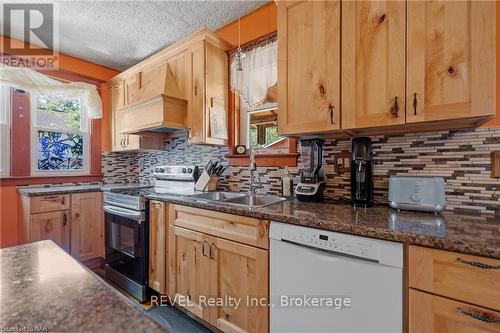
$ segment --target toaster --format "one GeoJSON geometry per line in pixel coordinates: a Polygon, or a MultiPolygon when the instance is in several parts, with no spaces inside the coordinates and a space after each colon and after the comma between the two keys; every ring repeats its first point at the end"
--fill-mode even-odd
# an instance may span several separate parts
{"type": "Polygon", "coordinates": [[[390,207],[399,210],[406,210],[432,212],[440,212],[444,210],[446,206],[445,187],[445,180],[441,177],[413,176],[391,176],[389,182],[389,194],[388,199],[390,207]]]}

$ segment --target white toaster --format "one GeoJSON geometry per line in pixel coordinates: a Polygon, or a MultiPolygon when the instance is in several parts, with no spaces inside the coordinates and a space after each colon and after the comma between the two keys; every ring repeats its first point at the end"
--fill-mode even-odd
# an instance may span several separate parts
{"type": "Polygon", "coordinates": [[[444,210],[446,206],[445,187],[445,183],[443,177],[409,176],[391,176],[389,182],[389,195],[388,199],[390,207],[400,210],[407,210],[433,212],[440,212],[444,210]]]}

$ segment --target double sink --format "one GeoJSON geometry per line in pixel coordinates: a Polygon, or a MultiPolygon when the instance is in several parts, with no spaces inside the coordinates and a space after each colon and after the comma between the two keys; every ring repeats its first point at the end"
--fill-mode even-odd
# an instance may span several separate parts
{"type": "Polygon", "coordinates": [[[227,205],[231,205],[235,206],[251,208],[258,208],[263,207],[285,201],[288,199],[284,198],[275,196],[254,194],[231,192],[217,191],[215,192],[205,192],[198,194],[190,195],[189,198],[199,202],[210,202],[215,203],[215,202],[227,205]]]}

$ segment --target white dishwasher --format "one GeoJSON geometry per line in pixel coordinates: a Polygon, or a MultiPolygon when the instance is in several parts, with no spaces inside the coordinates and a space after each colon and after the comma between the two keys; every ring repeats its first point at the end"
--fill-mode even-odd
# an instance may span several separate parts
{"type": "Polygon", "coordinates": [[[276,222],[272,222],[270,229],[270,292],[271,298],[270,321],[270,333],[312,332],[403,332],[403,248],[401,243],[386,241],[276,222]]]}

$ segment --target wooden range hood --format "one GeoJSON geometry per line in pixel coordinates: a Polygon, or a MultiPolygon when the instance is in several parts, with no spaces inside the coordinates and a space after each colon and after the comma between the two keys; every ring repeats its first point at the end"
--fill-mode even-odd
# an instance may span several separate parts
{"type": "Polygon", "coordinates": [[[126,81],[128,104],[117,111],[122,119],[121,133],[128,134],[147,132],[158,132],[165,133],[187,129],[187,113],[188,103],[184,95],[178,85],[175,77],[167,62],[162,62],[132,75],[126,81]]]}

